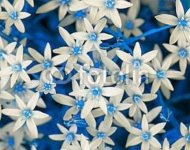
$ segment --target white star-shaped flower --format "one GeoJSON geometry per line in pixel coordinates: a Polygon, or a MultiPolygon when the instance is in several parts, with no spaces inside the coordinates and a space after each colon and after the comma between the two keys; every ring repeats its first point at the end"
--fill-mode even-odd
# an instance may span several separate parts
{"type": "Polygon", "coordinates": [[[92,50],[93,47],[95,47],[101,55],[102,54],[103,54],[102,50],[99,48],[99,44],[103,43],[102,42],[102,40],[107,40],[112,38],[114,36],[105,33],[101,33],[106,24],[107,20],[104,18],[100,20],[94,28],[93,27],[89,21],[85,18],[84,20],[85,28],[87,32],[76,32],[70,35],[75,39],[79,40],[83,40],[87,42],[85,44],[84,46],[84,50],[83,48],[84,53],[86,53],[92,50]]]}
{"type": "MultiPolygon", "coordinates": [[[[56,66],[61,64],[66,61],[69,57],[70,55],[67,54],[61,55],[56,56],[52,57],[52,51],[49,43],[47,43],[44,52],[44,56],[43,56],[37,51],[31,48],[28,49],[29,53],[39,64],[36,65],[31,68],[27,71],[29,74],[41,72],[42,70],[43,75],[47,75],[44,73],[43,73],[44,71],[48,73],[50,72],[54,77],[61,79],[63,78],[60,72],[56,67],[56,66]]],[[[44,79],[46,78],[45,76],[44,79]]]]}
{"type": "Polygon", "coordinates": [[[170,37],[170,44],[174,44],[175,42],[179,40],[180,37],[185,37],[190,40],[189,38],[190,34],[189,35],[190,29],[189,31],[190,25],[190,8],[185,14],[183,6],[180,0],[176,0],[176,11],[177,17],[172,15],[167,14],[163,14],[155,16],[156,19],[161,22],[165,24],[170,25],[176,26],[172,33],[170,37]]]}
{"type": "Polygon", "coordinates": [[[3,54],[3,56],[6,60],[11,66],[9,66],[5,68],[0,71],[0,77],[9,75],[13,75],[11,77],[11,87],[13,87],[18,78],[21,77],[24,81],[28,83],[30,82],[30,78],[27,73],[26,74],[25,68],[31,64],[33,62],[30,60],[23,60],[23,47],[21,44],[18,49],[16,54],[16,58],[11,58],[13,57],[8,56],[5,54],[3,54]]]}
{"type": "Polygon", "coordinates": [[[3,3],[5,7],[6,12],[0,12],[0,19],[5,20],[6,20],[6,28],[8,28],[12,26],[14,24],[19,31],[23,33],[25,32],[25,28],[24,25],[21,20],[22,19],[26,18],[30,16],[30,14],[26,12],[22,12],[22,10],[24,6],[24,0],[20,0],[15,3],[13,7],[9,2],[10,1],[4,0],[3,3]]]}
{"type": "Polygon", "coordinates": [[[111,19],[115,26],[118,26],[116,27],[121,28],[122,24],[121,19],[120,17],[117,9],[123,9],[133,6],[133,4],[124,0],[97,0],[95,1],[83,0],[84,2],[85,3],[89,5],[98,7],[99,9],[99,11],[96,17],[97,21],[98,20],[105,16],[111,19]]]}
{"type": "Polygon", "coordinates": [[[137,145],[141,143],[142,143],[141,146],[141,150],[149,150],[149,147],[152,146],[156,148],[161,148],[161,144],[159,142],[154,136],[162,130],[166,124],[167,123],[161,123],[157,124],[150,128],[149,129],[149,125],[147,121],[146,115],[144,115],[142,121],[142,129],[139,129],[132,127],[130,131],[129,132],[135,136],[130,136],[130,138],[126,144],[126,147],[137,145]]]}
{"type": "Polygon", "coordinates": [[[36,138],[38,137],[38,133],[36,125],[34,121],[34,119],[41,119],[49,117],[50,116],[46,114],[39,111],[33,109],[36,107],[37,102],[39,99],[39,94],[37,91],[31,98],[27,104],[27,105],[17,96],[15,96],[18,107],[18,109],[4,109],[3,108],[2,113],[8,116],[11,116],[18,117],[18,118],[13,128],[13,131],[15,131],[22,127],[26,122],[26,124],[32,136],[36,138]]]}

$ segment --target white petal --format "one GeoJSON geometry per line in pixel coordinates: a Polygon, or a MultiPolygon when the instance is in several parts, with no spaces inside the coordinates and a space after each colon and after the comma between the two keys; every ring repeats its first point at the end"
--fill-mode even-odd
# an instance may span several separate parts
{"type": "Polygon", "coordinates": [[[117,120],[124,128],[128,130],[129,128],[130,130],[131,126],[128,120],[127,119],[121,112],[117,111],[118,112],[115,112],[114,116],[115,120],[117,120]]]}
{"type": "Polygon", "coordinates": [[[34,49],[30,48],[28,48],[28,51],[29,53],[37,62],[42,63],[44,59],[44,57],[38,52],[34,49]]]}
{"type": "Polygon", "coordinates": [[[57,102],[64,105],[70,106],[74,106],[75,102],[76,101],[72,98],[68,96],[60,94],[55,94],[57,95],[52,95],[52,98],[57,102]]]}
{"type": "Polygon", "coordinates": [[[130,54],[124,52],[119,50],[117,50],[116,53],[121,60],[128,63],[132,63],[131,62],[133,58],[130,54]]]}
{"type": "Polygon", "coordinates": [[[169,79],[165,78],[160,81],[166,86],[166,87],[172,91],[174,90],[174,89],[169,79]]]}
{"type": "Polygon", "coordinates": [[[70,46],[70,47],[75,43],[72,37],[71,36],[64,28],[60,27],[59,28],[59,32],[62,37],[68,46],[70,46]]]}
{"type": "Polygon", "coordinates": [[[103,29],[105,26],[107,22],[107,19],[103,18],[104,19],[101,19],[95,27],[94,30],[96,33],[100,33],[103,29]]]}
{"type": "Polygon", "coordinates": [[[24,6],[24,0],[19,0],[15,3],[14,8],[17,12],[23,11],[22,10],[24,6]]]}
{"type": "Polygon", "coordinates": [[[158,15],[154,17],[160,22],[165,23],[163,24],[173,25],[177,25],[177,21],[178,21],[177,17],[176,17],[172,15],[164,14],[160,14],[162,15],[158,15]]]}
{"type": "Polygon", "coordinates": [[[116,1],[115,7],[118,9],[123,9],[133,6],[133,4],[126,1],[118,0],[120,1],[116,1]]]}
{"type": "Polygon", "coordinates": [[[92,26],[90,22],[85,18],[84,19],[84,24],[86,29],[88,33],[92,33],[94,31],[92,26]]]}
{"type": "Polygon", "coordinates": [[[31,118],[27,120],[26,123],[27,126],[31,134],[34,138],[38,138],[38,133],[36,125],[33,119],[31,118]]]}
{"type": "Polygon", "coordinates": [[[63,63],[64,62],[71,56],[69,55],[59,55],[52,58],[52,59],[54,66],[56,66],[63,63]]]}
{"type": "Polygon", "coordinates": [[[148,132],[149,130],[148,122],[146,116],[147,115],[143,115],[142,122],[141,126],[142,124],[142,130],[148,132]]]}
{"type": "Polygon", "coordinates": [[[57,8],[60,4],[58,2],[54,1],[51,1],[39,7],[37,11],[35,12],[38,14],[48,12],[57,8]]]}
{"type": "Polygon", "coordinates": [[[26,108],[26,106],[24,102],[16,95],[15,98],[18,106],[21,110],[25,110],[26,108]]]}
{"type": "Polygon", "coordinates": [[[94,100],[88,99],[85,103],[85,104],[81,112],[81,118],[85,118],[90,112],[93,108],[96,103],[96,101],[94,100]]]}
{"type": "Polygon", "coordinates": [[[121,28],[122,24],[121,19],[120,17],[117,9],[112,9],[114,10],[109,11],[111,18],[111,19],[113,23],[116,27],[121,28]]]}
{"type": "Polygon", "coordinates": [[[161,145],[157,139],[153,137],[151,137],[151,140],[150,138],[149,142],[153,147],[157,148],[161,148],[161,145]]]}
{"type": "Polygon", "coordinates": [[[160,132],[164,127],[166,124],[167,123],[160,123],[155,125],[150,129],[150,130],[151,135],[153,136],[160,132]]]}
{"type": "Polygon", "coordinates": [[[22,33],[26,32],[25,31],[25,29],[24,25],[21,20],[19,20],[19,19],[14,22],[14,23],[17,29],[22,33]]]}
{"type": "Polygon", "coordinates": [[[142,58],[143,62],[147,63],[148,62],[155,58],[158,52],[157,50],[152,50],[154,51],[151,51],[143,55],[142,54],[141,60],[142,58]]]}
{"type": "Polygon", "coordinates": [[[2,99],[9,100],[13,100],[14,98],[11,94],[6,91],[1,90],[0,93],[0,98],[2,99]]]}
{"type": "Polygon", "coordinates": [[[100,97],[99,101],[98,102],[100,108],[101,108],[105,115],[107,115],[107,106],[105,101],[103,97],[100,97]]]}
{"type": "Polygon", "coordinates": [[[168,43],[173,44],[179,39],[182,34],[182,32],[178,26],[176,26],[174,30],[172,32],[170,38],[170,42],[168,43]]]}
{"type": "Polygon", "coordinates": [[[32,111],[33,116],[32,117],[34,118],[41,119],[49,117],[49,115],[41,112],[39,111],[32,111]]]}
{"type": "Polygon", "coordinates": [[[27,105],[27,108],[30,108],[32,110],[35,108],[39,99],[39,92],[36,92],[30,99],[27,105]]]}
{"type": "Polygon", "coordinates": [[[11,116],[19,117],[23,115],[22,114],[21,110],[17,109],[3,109],[2,112],[4,115],[11,116]]]}
{"type": "Polygon", "coordinates": [[[115,96],[120,94],[124,91],[122,89],[115,87],[106,87],[102,88],[102,95],[105,96],[109,96],[107,97],[111,96],[115,96]]]}
{"type": "Polygon", "coordinates": [[[178,18],[180,18],[184,16],[184,11],[183,6],[181,2],[181,0],[176,0],[176,11],[178,18]]]}
{"type": "Polygon", "coordinates": [[[30,83],[31,80],[30,79],[29,75],[23,70],[20,74],[20,76],[25,82],[30,83]]]}
{"type": "Polygon", "coordinates": [[[182,136],[186,136],[188,133],[187,127],[182,123],[180,123],[180,131],[182,135],[182,136]]]}
{"type": "Polygon", "coordinates": [[[21,117],[20,116],[14,125],[13,130],[13,132],[17,130],[21,127],[22,127],[25,122],[25,118],[24,120],[22,116],[21,117]]]}
{"type": "Polygon", "coordinates": [[[51,60],[52,55],[51,54],[51,48],[49,43],[47,43],[45,49],[44,55],[45,59],[51,60]]]}

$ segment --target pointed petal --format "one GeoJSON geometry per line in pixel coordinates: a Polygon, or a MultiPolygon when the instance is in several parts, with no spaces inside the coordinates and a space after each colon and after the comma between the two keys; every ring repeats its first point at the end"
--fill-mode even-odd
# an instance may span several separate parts
{"type": "Polygon", "coordinates": [[[155,17],[158,21],[168,25],[177,25],[177,21],[178,21],[177,17],[176,17],[172,15],[164,14],[159,15],[155,16],[155,17]]]}
{"type": "Polygon", "coordinates": [[[27,108],[30,108],[32,110],[35,108],[39,99],[39,92],[36,92],[30,99],[27,105],[27,108]]]}
{"type": "Polygon", "coordinates": [[[36,125],[33,119],[31,118],[26,121],[26,126],[27,124],[28,129],[33,137],[36,138],[38,138],[38,133],[36,125]]]}
{"type": "Polygon", "coordinates": [[[22,114],[21,110],[17,109],[3,109],[2,112],[4,115],[11,116],[18,117],[22,116],[22,114]]]}
{"type": "Polygon", "coordinates": [[[62,37],[66,43],[69,47],[74,46],[72,45],[76,43],[75,42],[71,36],[67,31],[68,30],[63,29],[65,28],[59,27],[59,32],[62,37]]]}

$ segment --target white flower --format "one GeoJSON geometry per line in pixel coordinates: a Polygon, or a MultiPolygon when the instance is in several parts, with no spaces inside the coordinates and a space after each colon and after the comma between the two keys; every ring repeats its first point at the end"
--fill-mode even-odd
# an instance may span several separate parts
{"type": "Polygon", "coordinates": [[[105,144],[108,144],[113,146],[114,145],[115,145],[114,141],[108,136],[111,136],[117,129],[117,127],[112,127],[112,121],[110,119],[106,118],[105,117],[104,121],[101,122],[98,128],[98,130],[94,128],[88,127],[87,126],[87,131],[93,136],[93,140],[90,144],[90,147],[91,145],[93,150],[101,145],[103,145],[103,148],[105,144]]]}
{"type": "MultiPolygon", "coordinates": [[[[55,66],[56,66],[63,63],[64,62],[69,58],[69,55],[65,54],[66,55],[62,55],[54,56],[52,59],[52,54],[50,45],[51,44],[47,43],[44,51],[44,57],[37,51],[31,48],[28,49],[29,54],[39,63],[41,63],[34,66],[27,71],[29,74],[36,73],[43,71],[46,71],[48,74],[50,71],[51,75],[52,75],[57,78],[61,79],[63,78],[60,72],[55,66]]],[[[44,75],[46,75],[45,72],[44,75]]],[[[45,76],[44,78],[46,78],[45,76]]]]}
{"type": "MultiPolygon", "coordinates": [[[[183,79],[184,77],[183,78],[183,73],[179,71],[177,71],[170,69],[169,68],[171,64],[171,60],[170,58],[166,58],[162,63],[162,66],[161,64],[156,57],[152,62],[152,65],[156,72],[156,74],[152,75],[149,76],[149,77],[154,79],[151,90],[151,93],[155,93],[159,90],[160,86],[164,86],[168,89],[172,91],[174,90],[174,89],[169,79],[167,78],[174,79],[183,79]]],[[[164,88],[161,88],[161,90],[164,90],[164,88]]],[[[164,91],[163,92],[164,94],[164,91]]]]}
{"type": "Polygon", "coordinates": [[[121,22],[121,18],[120,17],[117,9],[124,9],[132,6],[133,4],[128,2],[124,0],[97,0],[95,1],[83,0],[84,2],[84,3],[94,6],[99,7],[99,11],[96,17],[97,21],[98,20],[105,16],[111,19],[115,26],[118,26],[116,27],[121,28],[122,24],[121,22]]]}
{"type": "Polygon", "coordinates": [[[5,54],[3,54],[3,56],[6,60],[11,66],[9,66],[5,68],[0,71],[0,77],[9,75],[13,75],[11,77],[11,87],[13,87],[18,78],[21,77],[24,81],[28,83],[30,82],[30,78],[27,73],[26,74],[25,68],[31,64],[33,62],[30,60],[23,60],[23,47],[21,44],[18,49],[16,54],[16,58],[13,59],[12,57],[8,56],[5,54]]]}
{"type": "Polygon", "coordinates": [[[172,33],[170,37],[170,44],[172,44],[179,40],[180,37],[184,37],[184,35],[187,39],[189,35],[190,37],[189,33],[190,29],[189,31],[190,26],[189,21],[190,21],[189,16],[190,18],[190,9],[185,13],[184,14],[184,9],[182,4],[180,0],[176,0],[176,11],[177,17],[172,15],[164,14],[159,15],[155,16],[156,19],[161,22],[165,24],[170,25],[176,26],[172,33]]]}
{"type": "Polygon", "coordinates": [[[70,35],[75,39],[79,40],[83,40],[87,42],[85,44],[84,46],[84,50],[83,48],[84,53],[86,53],[92,50],[93,46],[98,50],[98,52],[102,54],[103,52],[100,50],[99,45],[100,44],[102,43],[102,40],[107,40],[112,38],[114,36],[105,33],[101,33],[106,24],[107,20],[104,18],[100,20],[94,28],[92,26],[89,21],[85,18],[84,21],[85,28],[87,32],[88,33],[84,32],[76,32],[70,35]]]}
{"type": "Polygon", "coordinates": [[[144,20],[140,18],[136,18],[139,12],[140,8],[140,0],[131,0],[131,3],[133,3],[133,7],[129,8],[128,13],[127,11],[127,15],[123,13],[120,13],[120,15],[122,22],[123,26],[121,27],[121,31],[125,32],[124,33],[124,36],[129,37],[131,36],[129,35],[132,35],[137,36],[142,34],[142,32],[139,28],[144,22],[144,20]]]}
{"type": "Polygon", "coordinates": [[[76,31],[83,31],[85,30],[84,23],[84,18],[88,18],[89,19],[88,9],[85,9],[81,10],[73,12],[69,12],[69,16],[68,14],[59,24],[59,26],[64,27],[65,27],[74,23],[75,23],[76,31]]]}
{"type": "Polygon", "coordinates": [[[48,93],[52,94],[56,94],[56,89],[55,91],[56,84],[51,80],[43,79],[43,77],[40,77],[40,79],[39,86],[35,89],[39,92],[44,92],[44,94],[48,94],[48,93]]]}
{"type": "Polygon", "coordinates": [[[89,142],[83,134],[81,134],[80,146],[75,146],[71,145],[62,147],[62,149],[60,150],[91,150],[89,142]]]}
{"type": "Polygon", "coordinates": [[[60,141],[64,141],[61,148],[65,148],[63,147],[70,145],[76,146],[80,146],[79,145],[78,141],[80,141],[80,135],[75,133],[77,133],[77,126],[75,124],[70,127],[68,131],[66,128],[59,124],[57,124],[57,125],[59,129],[62,133],[63,134],[59,134],[49,135],[49,138],[53,140],[60,141]]]}
{"type": "Polygon", "coordinates": [[[129,136],[128,142],[126,143],[126,147],[127,147],[140,144],[141,143],[142,143],[141,146],[141,150],[149,150],[149,147],[152,146],[156,148],[161,148],[161,144],[158,141],[154,136],[161,131],[164,127],[166,123],[161,123],[157,124],[149,129],[149,126],[147,120],[146,115],[143,115],[142,124],[142,128],[141,130],[136,128],[132,127],[130,131],[133,135],[134,136],[129,136]]]}
{"type": "Polygon", "coordinates": [[[151,61],[152,59],[156,57],[157,53],[157,50],[153,50],[143,55],[141,55],[141,48],[139,43],[137,42],[135,45],[133,53],[133,56],[132,56],[129,54],[122,51],[118,50],[116,52],[118,56],[122,61],[126,62],[126,69],[128,69],[130,71],[136,70],[139,71],[147,71],[149,73],[155,73],[155,72],[147,63],[151,61]]]}
{"type": "Polygon", "coordinates": [[[77,2],[79,0],[50,0],[50,1],[43,5],[39,7],[37,11],[35,12],[38,14],[45,13],[53,10],[59,7],[59,11],[58,9],[59,15],[59,20],[62,20],[66,15],[69,9],[69,6],[72,5],[72,4],[77,2]]]}
{"type": "Polygon", "coordinates": [[[69,47],[61,47],[57,49],[54,49],[53,52],[56,53],[64,55],[69,56],[69,57],[66,64],[65,69],[66,73],[68,74],[73,70],[74,64],[78,61],[86,64],[87,63],[91,64],[92,65],[93,63],[91,59],[84,50],[83,45],[84,42],[82,41],[75,41],[71,36],[65,29],[60,27],[59,30],[60,33],[62,37],[68,46],[69,47]]]}
{"type": "Polygon", "coordinates": [[[6,20],[6,28],[8,28],[12,26],[14,24],[19,31],[23,33],[25,32],[25,28],[24,25],[21,20],[22,19],[26,18],[30,16],[30,14],[26,12],[21,12],[24,6],[24,0],[18,0],[14,5],[13,7],[9,2],[10,1],[4,0],[3,1],[3,3],[5,7],[6,12],[0,12],[0,19],[5,20],[6,20]]]}
{"type": "Polygon", "coordinates": [[[186,150],[190,149],[190,127],[188,130],[187,128],[182,122],[180,125],[180,130],[182,137],[175,142],[172,146],[172,148],[178,149],[182,149],[184,147],[185,150],[186,150]]]}
{"type": "Polygon", "coordinates": [[[12,53],[15,48],[17,43],[15,42],[10,43],[5,45],[1,37],[0,38],[0,68],[2,69],[6,67],[7,67],[7,62],[5,58],[4,59],[4,55],[11,56],[9,57],[14,57],[14,55],[12,53]]]}
{"type": "MultiPolygon", "coordinates": [[[[107,116],[104,116],[111,120],[112,123],[113,119],[115,119],[120,125],[128,130],[129,130],[131,126],[130,125],[130,124],[128,120],[120,111],[123,111],[127,109],[131,106],[131,104],[121,103],[121,102],[123,95],[124,94],[119,94],[121,95],[111,97],[109,100],[109,103],[107,103],[107,112],[108,112],[107,116]]],[[[99,108],[94,110],[93,109],[92,113],[95,118],[99,117],[104,115],[103,111],[99,108]]]]}
{"type": "Polygon", "coordinates": [[[85,118],[91,111],[95,106],[96,105],[98,104],[99,106],[106,115],[107,115],[107,111],[106,100],[103,96],[109,97],[114,96],[121,94],[123,90],[119,89],[121,88],[113,87],[104,87],[104,82],[105,84],[104,77],[102,77],[103,72],[102,74],[98,76],[96,81],[100,81],[97,83],[91,83],[91,81],[89,81],[89,77],[91,76],[83,76],[84,80],[84,83],[87,87],[87,89],[83,89],[74,91],[70,93],[69,94],[69,95],[76,96],[86,97],[87,100],[82,110],[81,114],[81,118],[85,118]]]}
{"type": "Polygon", "coordinates": [[[0,129],[0,147],[1,145],[0,149],[3,150],[14,150],[18,149],[21,150],[25,150],[25,148],[21,145],[23,140],[24,136],[20,131],[12,132],[11,133],[12,127],[13,124],[11,123],[9,123],[7,124],[0,129]]]}
{"type": "Polygon", "coordinates": [[[182,73],[185,73],[187,65],[187,62],[190,62],[190,45],[188,44],[187,43],[185,39],[181,38],[178,41],[178,46],[167,44],[163,44],[164,47],[170,52],[172,53],[168,56],[168,57],[172,59],[172,64],[173,64],[179,61],[179,66],[182,73]]]}
{"type": "Polygon", "coordinates": [[[38,133],[36,125],[34,121],[34,119],[41,119],[49,117],[50,116],[46,114],[39,111],[34,110],[34,109],[36,106],[37,102],[39,99],[39,94],[37,91],[31,98],[27,104],[27,105],[17,96],[15,96],[17,104],[19,108],[20,109],[4,109],[3,108],[2,113],[9,116],[19,117],[18,118],[13,128],[13,132],[17,130],[23,126],[26,122],[26,124],[31,134],[34,138],[36,138],[38,137],[38,133]]]}
{"type": "Polygon", "coordinates": [[[130,89],[126,91],[129,97],[123,101],[125,102],[123,103],[132,104],[130,107],[129,111],[129,115],[130,117],[134,116],[134,114],[141,110],[142,111],[145,113],[149,112],[148,111],[146,106],[144,102],[148,102],[153,100],[157,98],[157,95],[155,94],[143,94],[144,90],[144,88],[141,88],[136,86],[132,86],[131,89],[130,89]]]}
{"type": "MultiPolygon", "coordinates": [[[[60,104],[68,106],[70,106],[72,107],[68,109],[65,114],[63,118],[63,120],[67,120],[71,119],[73,114],[77,114],[81,111],[82,111],[83,108],[85,104],[85,98],[81,97],[77,97],[73,98],[66,95],[60,94],[54,94],[56,95],[52,95],[52,97],[54,100],[60,104]]],[[[89,112],[88,116],[86,116],[85,120],[89,126],[94,127],[95,127],[95,120],[92,114],[90,113],[89,112]]],[[[77,82],[78,81],[73,80],[72,82],[73,90],[80,90],[80,88],[77,82]]]]}

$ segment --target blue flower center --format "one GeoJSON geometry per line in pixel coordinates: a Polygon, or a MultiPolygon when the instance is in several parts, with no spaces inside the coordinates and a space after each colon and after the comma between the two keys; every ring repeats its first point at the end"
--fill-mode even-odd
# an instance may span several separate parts
{"type": "Polygon", "coordinates": [[[43,66],[45,69],[49,69],[53,66],[53,62],[50,60],[44,60],[43,66]]]}
{"type": "Polygon", "coordinates": [[[65,5],[66,3],[66,5],[70,3],[72,1],[70,0],[57,0],[57,2],[62,3],[60,4],[65,5]]]}
{"type": "Polygon", "coordinates": [[[3,54],[6,54],[6,52],[2,50],[0,52],[0,61],[4,60],[3,54]]]}
{"type": "Polygon", "coordinates": [[[186,141],[190,143],[190,134],[186,136],[186,141]]]}
{"type": "Polygon", "coordinates": [[[102,64],[102,62],[100,61],[96,61],[98,62],[94,62],[94,67],[96,68],[100,68],[102,64]]]}
{"type": "Polygon", "coordinates": [[[133,29],[134,25],[133,22],[129,21],[127,21],[125,25],[125,28],[128,29],[133,29]]]}
{"type": "Polygon", "coordinates": [[[106,136],[106,134],[102,132],[99,132],[97,135],[98,138],[104,139],[106,136]]]}
{"type": "Polygon", "coordinates": [[[18,18],[18,13],[15,11],[13,11],[8,15],[12,18],[10,19],[17,20],[18,18]]]}
{"type": "Polygon", "coordinates": [[[74,14],[74,17],[78,20],[83,20],[81,19],[85,18],[86,14],[86,10],[78,10],[80,11],[76,11],[74,14]]]}
{"type": "Polygon", "coordinates": [[[110,115],[114,114],[116,109],[113,104],[108,104],[107,107],[108,112],[110,115]]]}
{"type": "Polygon", "coordinates": [[[83,100],[78,100],[76,101],[77,105],[77,108],[78,110],[82,110],[83,106],[84,108],[84,104],[85,104],[83,100]]]}
{"type": "Polygon", "coordinates": [[[45,83],[43,88],[46,90],[51,90],[51,84],[49,83],[45,83]]]}
{"type": "Polygon", "coordinates": [[[133,63],[134,68],[138,69],[141,65],[141,60],[137,59],[135,59],[134,58],[133,63]]]}
{"type": "Polygon", "coordinates": [[[157,71],[156,75],[158,79],[161,79],[165,77],[166,75],[166,71],[162,70],[158,71],[157,71]]]}
{"type": "Polygon", "coordinates": [[[148,141],[150,139],[151,135],[149,132],[143,132],[141,136],[141,137],[144,141],[148,141]]]}
{"type": "Polygon", "coordinates": [[[139,129],[142,129],[141,124],[142,123],[134,123],[133,126],[139,129]]]}
{"type": "Polygon", "coordinates": [[[74,135],[71,131],[70,134],[69,132],[66,136],[66,140],[69,142],[72,142],[73,141],[75,136],[74,135]]]}
{"type": "Polygon", "coordinates": [[[14,90],[17,94],[18,93],[22,92],[26,89],[24,88],[22,83],[17,83],[14,88],[14,90]]]}
{"type": "Polygon", "coordinates": [[[92,87],[92,92],[93,96],[99,96],[101,93],[101,89],[98,87],[94,87],[93,89],[92,87]]]}
{"type": "Polygon", "coordinates": [[[136,94],[134,94],[132,98],[134,99],[132,100],[136,103],[139,103],[141,100],[141,96],[136,94]]]}
{"type": "Polygon", "coordinates": [[[9,147],[13,147],[14,145],[14,138],[13,137],[9,137],[8,139],[8,143],[7,141],[9,147]]]}
{"type": "Polygon", "coordinates": [[[108,9],[113,9],[115,6],[115,0],[106,0],[105,3],[105,7],[108,9]]]}
{"type": "Polygon", "coordinates": [[[24,118],[29,119],[32,115],[32,114],[31,110],[27,109],[28,110],[23,110],[22,113],[23,117],[26,117],[24,118]]]}
{"type": "Polygon", "coordinates": [[[90,33],[89,37],[91,41],[96,41],[98,37],[98,35],[97,34],[93,32],[94,33],[90,33]]]}
{"type": "Polygon", "coordinates": [[[185,49],[181,49],[181,51],[180,49],[178,53],[181,58],[185,58],[188,54],[187,50],[185,49]]]}
{"type": "Polygon", "coordinates": [[[77,46],[73,47],[72,51],[72,55],[75,56],[82,54],[82,51],[83,47],[82,47],[77,46]]]}
{"type": "Polygon", "coordinates": [[[12,71],[14,71],[21,72],[23,69],[21,64],[15,64],[17,65],[12,65],[12,71]]]}
{"type": "Polygon", "coordinates": [[[185,20],[180,20],[179,23],[180,26],[185,27],[187,26],[188,22],[185,20]]]}

